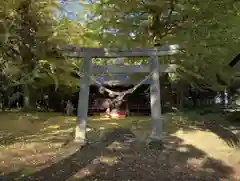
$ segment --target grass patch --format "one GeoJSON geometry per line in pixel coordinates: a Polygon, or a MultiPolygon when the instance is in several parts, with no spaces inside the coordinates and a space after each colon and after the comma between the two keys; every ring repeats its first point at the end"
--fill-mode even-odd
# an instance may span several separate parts
{"type": "MultiPolygon", "coordinates": [[[[19,141],[29,142],[33,142],[35,140],[40,140],[54,142],[53,139],[58,138],[59,142],[63,142],[62,138],[64,137],[68,139],[73,134],[76,122],[76,117],[70,117],[59,114],[53,113],[7,113],[5,114],[0,114],[0,125],[1,123],[0,132],[1,133],[0,142],[2,144],[9,145],[19,141]]],[[[106,133],[106,131],[110,131],[115,128],[129,128],[135,130],[149,131],[150,125],[150,118],[146,117],[132,117],[120,120],[114,119],[109,120],[104,118],[94,116],[96,117],[89,117],[88,127],[87,130],[89,139],[96,141],[101,139],[101,135],[106,133]]]]}
{"type": "Polygon", "coordinates": [[[164,180],[168,180],[167,176],[173,175],[170,180],[177,179],[177,177],[193,180],[202,175],[207,175],[213,177],[221,173],[219,177],[223,178],[227,177],[233,180],[232,175],[240,171],[237,166],[240,162],[239,151],[237,147],[238,141],[236,137],[237,133],[232,134],[240,129],[237,125],[232,125],[222,117],[216,114],[201,115],[193,112],[175,113],[170,113],[165,115],[164,128],[167,136],[165,142],[166,147],[161,152],[147,149],[143,143],[151,132],[151,121],[149,117],[129,117],[125,119],[118,120],[112,119],[105,119],[101,117],[89,117],[89,122],[87,130],[88,138],[95,142],[92,146],[79,150],[66,143],[72,140],[76,122],[75,117],[68,117],[64,115],[53,113],[28,113],[12,112],[10,113],[0,113],[0,174],[0,179],[11,180],[16,177],[23,181],[30,181],[29,175],[36,180],[37,177],[43,177],[43,180],[72,180],[76,181],[83,180],[116,180],[117,177],[123,180],[136,178],[145,180],[150,177],[154,180],[161,177],[164,180]],[[136,140],[138,144],[132,144],[129,134],[136,140]],[[187,172],[186,178],[177,173],[187,172]],[[56,173],[63,169],[64,174],[56,173]],[[107,135],[108,139],[102,139],[107,135]],[[14,176],[12,176],[11,172],[15,172],[14,176]],[[164,169],[169,171],[170,173],[165,172],[164,169]]]}

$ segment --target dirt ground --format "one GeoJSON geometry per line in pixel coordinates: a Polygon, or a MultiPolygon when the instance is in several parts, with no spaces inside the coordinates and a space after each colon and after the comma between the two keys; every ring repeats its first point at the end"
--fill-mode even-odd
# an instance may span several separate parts
{"type": "Polygon", "coordinates": [[[98,117],[93,117],[89,118],[88,137],[91,143],[79,149],[79,145],[74,144],[71,142],[74,130],[75,118],[52,113],[0,113],[0,180],[7,181],[33,181],[37,180],[42,181],[93,181],[98,180],[105,181],[109,180],[168,181],[220,181],[240,181],[240,157],[238,133],[240,126],[231,124],[225,120],[221,116],[215,115],[200,116],[193,113],[189,114],[171,114],[165,115],[164,130],[166,131],[163,138],[164,142],[164,147],[160,149],[150,147],[146,145],[146,141],[151,129],[150,117],[132,117],[121,120],[108,120],[98,117]]]}

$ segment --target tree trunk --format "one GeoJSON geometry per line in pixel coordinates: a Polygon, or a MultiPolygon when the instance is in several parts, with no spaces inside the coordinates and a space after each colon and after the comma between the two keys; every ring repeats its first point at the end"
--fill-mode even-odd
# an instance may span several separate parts
{"type": "Polygon", "coordinates": [[[30,100],[30,91],[28,85],[24,85],[23,88],[23,107],[25,111],[29,111],[31,109],[30,100]]]}
{"type": "Polygon", "coordinates": [[[1,111],[4,112],[5,110],[5,104],[4,106],[5,100],[5,95],[3,91],[2,93],[1,106],[1,111]]]}
{"type": "Polygon", "coordinates": [[[2,99],[1,102],[1,109],[3,113],[5,110],[4,99],[2,99]]]}
{"type": "Polygon", "coordinates": [[[24,111],[30,111],[35,109],[36,107],[36,100],[33,95],[33,91],[34,92],[32,88],[28,85],[24,85],[23,88],[23,107],[24,111]]]}
{"type": "Polygon", "coordinates": [[[183,89],[184,85],[183,87],[183,82],[181,81],[179,81],[177,85],[177,93],[176,91],[177,95],[177,107],[180,111],[183,107],[183,97],[184,99],[183,89]]]}

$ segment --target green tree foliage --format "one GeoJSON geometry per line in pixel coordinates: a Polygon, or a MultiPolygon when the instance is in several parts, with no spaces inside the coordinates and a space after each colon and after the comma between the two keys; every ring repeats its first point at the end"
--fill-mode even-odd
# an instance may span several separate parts
{"type": "Polygon", "coordinates": [[[147,1],[137,0],[126,0],[122,1],[110,0],[103,0],[93,4],[95,5],[90,6],[91,11],[89,25],[94,30],[95,38],[100,40],[104,46],[125,46],[123,47],[147,46],[151,45],[155,43],[161,43],[162,39],[171,34],[180,26],[184,18],[180,13],[182,10],[178,3],[174,0],[151,0],[147,1]]]}
{"type": "Polygon", "coordinates": [[[184,59],[183,65],[184,77],[187,81],[194,83],[201,87],[214,89],[217,90],[221,90],[231,82],[232,70],[227,66],[234,56],[238,54],[239,39],[240,35],[238,30],[240,17],[239,11],[240,3],[232,0],[214,1],[199,1],[195,0],[188,4],[189,17],[187,23],[184,24],[182,31],[178,31],[174,37],[168,41],[172,42],[174,39],[184,43],[186,50],[182,59],[184,59]]]}
{"type": "Polygon", "coordinates": [[[69,37],[71,35],[61,34],[60,30],[65,26],[65,31],[68,30],[63,21],[59,21],[54,15],[54,11],[59,10],[59,2],[50,0],[23,0],[19,1],[15,0],[4,0],[0,2],[1,11],[0,22],[0,45],[1,81],[4,81],[4,85],[21,86],[25,97],[25,107],[29,109],[34,87],[50,85],[51,84],[59,85],[76,86],[76,78],[73,76],[75,64],[62,56],[60,52],[55,51],[59,46],[63,46],[70,41],[76,41],[69,37]]]}
{"type": "Polygon", "coordinates": [[[239,14],[240,2],[232,0],[213,1],[203,0],[197,0],[189,1],[181,0],[177,1],[173,0],[126,0],[122,1],[112,0],[100,0],[86,5],[91,11],[88,21],[88,27],[93,30],[90,36],[95,39],[99,40],[102,46],[119,47],[137,47],[152,46],[156,43],[165,44],[179,43],[187,48],[182,54],[169,58],[169,61],[177,63],[180,67],[178,74],[180,79],[200,88],[208,88],[216,90],[221,90],[229,83],[231,72],[226,66],[238,52],[239,42],[239,14]]]}

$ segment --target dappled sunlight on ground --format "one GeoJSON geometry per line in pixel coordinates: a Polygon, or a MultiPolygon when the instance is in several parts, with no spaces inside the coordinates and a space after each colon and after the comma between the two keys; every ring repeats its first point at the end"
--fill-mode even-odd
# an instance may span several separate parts
{"type": "Polygon", "coordinates": [[[69,178],[68,177],[67,181],[74,181],[83,179],[92,175],[95,174],[96,170],[98,170],[102,165],[106,165],[110,167],[115,165],[119,163],[120,162],[119,157],[115,156],[109,157],[111,156],[101,156],[97,158],[96,158],[93,160],[83,168],[79,170],[79,171],[69,178]]]}
{"type": "MultiPolygon", "coordinates": [[[[107,120],[100,117],[90,117],[87,130],[88,138],[94,143],[78,151],[79,147],[71,143],[75,127],[76,118],[53,113],[10,113],[4,114],[0,113],[0,180],[8,181],[13,180],[13,177],[19,177],[21,181],[31,181],[41,177],[40,181],[56,180],[61,181],[102,180],[117,180],[116,178],[123,180],[131,179],[144,180],[156,180],[156,178],[160,178],[165,181],[176,179],[177,180],[197,180],[201,178],[206,178],[202,180],[213,180],[218,178],[222,178],[233,181],[232,175],[240,175],[240,152],[238,148],[238,139],[231,135],[233,131],[237,132],[240,129],[235,125],[228,125],[220,121],[217,127],[209,123],[206,117],[192,114],[190,115],[177,113],[165,115],[164,127],[166,134],[164,137],[164,148],[160,150],[149,149],[146,145],[145,142],[151,132],[151,121],[149,117],[131,117],[119,120],[109,119],[107,120]],[[5,175],[2,180],[1,175],[5,175]]],[[[212,114],[211,119],[216,116],[212,114]]]]}
{"type": "MultiPolygon", "coordinates": [[[[187,132],[180,130],[176,132],[175,135],[180,138],[183,139],[184,143],[187,144],[192,145],[197,148],[204,151],[207,155],[212,157],[213,158],[221,160],[227,163],[228,161],[229,156],[235,151],[235,148],[231,147],[228,146],[225,141],[220,138],[215,134],[211,132],[207,131],[200,131],[198,130],[190,132],[186,131],[187,132]]],[[[240,158],[235,161],[239,162],[240,160],[240,158]]]]}
{"type": "Polygon", "coordinates": [[[91,119],[94,121],[100,121],[109,120],[113,120],[109,117],[98,117],[96,118],[91,119]]]}

